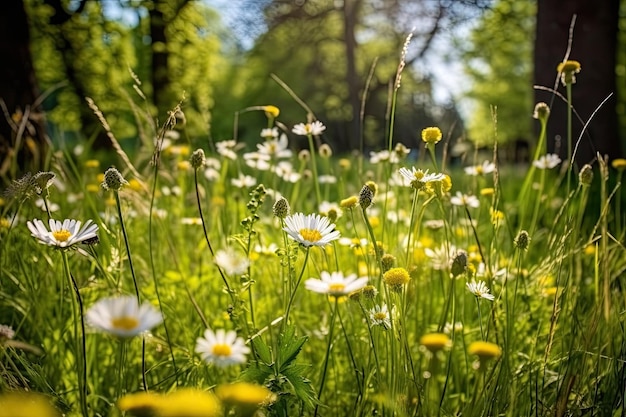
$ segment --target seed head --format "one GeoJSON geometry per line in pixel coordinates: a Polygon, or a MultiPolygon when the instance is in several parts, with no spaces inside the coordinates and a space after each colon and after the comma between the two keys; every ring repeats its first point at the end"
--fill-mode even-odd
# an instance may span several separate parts
{"type": "Polygon", "coordinates": [[[548,105],[544,102],[538,102],[535,107],[533,114],[533,118],[537,119],[544,123],[546,122],[550,114],[550,109],[548,105]]]}
{"type": "Polygon", "coordinates": [[[390,254],[384,254],[381,258],[381,262],[383,270],[383,273],[387,271],[393,267],[397,258],[394,255],[390,254]]]}
{"type": "Polygon", "coordinates": [[[361,190],[359,194],[358,201],[359,204],[363,210],[367,209],[372,204],[374,196],[374,192],[372,190],[368,185],[364,185],[361,190]]]}
{"type": "Polygon", "coordinates": [[[108,190],[119,191],[123,186],[129,184],[123,177],[121,173],[114,167],[110,167],[105,171],[104,176],[104,180],[102,184],[101,184],[103,189],[108,190]]]}
{"type": "Polygon", "coordinates": [[[523,250],[527,250],[531,239],[527,231],[525,230],[521,230],[517,235],[514,240],[514,244],[518,249],[523,250]]]}
{"type": "Polygon", "coordinates": [[[593,170],[591,166],[589,164],[585,164],[581,169],[579,173],[579,179],[580,183],[584,186],[588,186],[592,183],[594,174],[593,175],[593,170]]]}
{"type": "Polygon", "coordinates": [[[460,275],[466,272],[468,265],[468,253],[462,250],[459,250],[456,255],[453,259],[451,269],[452,274],[455,278],[460,275]]]}
{"type": "Polygon", "coordinates": [[[273,212],[274,216],[279,217],[277,218],[283,219],[289,215],[290,213],[290,206],[286,198],[282,197],[281,197],[274,203],[273,208],[273,212]]]}
{"type": "Polygon", "coordinates": [[[206,161],[205,154],[203,150],[204,149],[196,149],[192,154],[190,158],[190,161],[191,165],[194,169],[198,169],[203,167],[205,165],[206,161]]]}

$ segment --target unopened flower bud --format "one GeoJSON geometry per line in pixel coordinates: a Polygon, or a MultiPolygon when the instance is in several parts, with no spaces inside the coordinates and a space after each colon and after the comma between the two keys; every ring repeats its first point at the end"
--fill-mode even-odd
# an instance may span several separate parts
{"type": "Polygon", "coordinates": [[[454,278],[466,272],[468,265],[468,253],[462,250],[459,250],[456,255],[453,259],[451,267],[451,272],[454,278]]]}
{"type": "Polygon", "coordinates": [[[321,157],[326,159],[331,157],[332,155],[332,151],[331,147],[327,144],[321,144],[318,151],[321,157]]]}
{"type": "Polygon", "coordinates": [[[205,165],[206,161],[205,154],[203,150],[204,149],[196,149],[192,154],[190,158],[190,161],[191,165],[194,169],[198,169],[203,167],[205,165]]]}
{"type": "Polygon", "coordinates": [[[523,250],[527,250],[531,239],[527,231],[525,230],[521,230],[517,235],[514,240],[514,244],[518,249],[523,250]]]}
{"type": "Polygon", "coordinates": [[[374,192],[372,190],[368,185],[364,185],[359,193],[358,202],[362,209],[364,210],[366,209],[372,204],[374,196],[374,192]]]}
{"type": "Polygon", "coordinates": [[[286,198],[282,197],[281,197],[274,203],[273,208],[273,212],[274,216],[279,217],[277,218],[283,219],[289,215],[290,213],[290,207],[288,202],[286,198]]]}
{"type": "Polygon", "coordinates": [[[383,268],[383,273],[387,271],[393,267],[397,258],[394,255],[390,254],[384,254],[381,258],[382,270],[383,268]]]}
{"type": "Polygon", "coordinates": [[[106,190],[119,191],[123,186],[129,184],[123,177],[121,173],[114,167],[110,167],[105,171],[104,176],[104,180],[101,186],[106,190]]]}
{"type": "Polygon", "coordinates": [[[592,167],[588,164],[585,164],[581,169],[579,173],[579,180],[581,184],[587,186],[591,184],[593,180],[593,176],[594,176],[592,167]]]}
{"type": "Polygon", "coordinates": [[[548,118],[550,114],[550,109],[548,105],[544,102],[538,102],[535,107],[533,114],[533,118],[537,119],[543,122],[547,121],[548,118]]]}

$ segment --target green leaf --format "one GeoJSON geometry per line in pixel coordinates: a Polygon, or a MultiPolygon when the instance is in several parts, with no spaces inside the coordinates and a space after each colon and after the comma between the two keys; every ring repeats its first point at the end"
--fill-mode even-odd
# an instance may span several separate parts
{"type": "Polygon", "coordinates": [[[256,356],[267,365],[269,366],[273,364],[272,357],[270,349],[263,339],[259,336],[254,338],[251,340],[256,356]]]}
{"type": "Polygon", "coordinates": [[[277,361],[279,366],[279,372],[280,372],[287,367],[294,361],[301,350],[304,344],[309,338],[305,336],[298,338],[295,334],[295,326],[288,326],[280,337],[278,357],[277,361]]]}

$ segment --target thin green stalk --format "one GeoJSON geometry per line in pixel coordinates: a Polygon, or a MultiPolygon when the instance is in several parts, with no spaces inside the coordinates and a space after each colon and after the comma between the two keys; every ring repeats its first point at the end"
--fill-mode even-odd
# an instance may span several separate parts
{"type": "Polygon", "coordinates": [[[283,322],[283,326],[287,325],[292,304],[296,293],[305,271],[306,270],[307,262],[309,258],[310,247],[306,247],[305,257],[301,272],[294,287],[289,299],[285,313],[283,322]]]}
{"type": "Polygon", "coordinates": [[[313,140],[313,136],[310,132],[307,136],[310,150],[311,157],[311,161],[313,177],[315,189],[316,200],[317,206],[322,202],[320,189],[319,186],[319,181],[317,169],[316,156],[316,152],[313,140]]]}
{"type": "MultiPolygon", "coordinates": [[[[114,193],[120,226],[122,231],[130,269],[138,305],[141,304],[139,291],[135,271],[133,264],[129,242],[127,233],[121,209],[121,203],[118,191],[114,189],[113,193],[114,193]]],[[[142,337],[142,384],[144,392],[148,390],[146,375],[145,346],[145,338],[142,337]]]]}
{"type": "Polygon", "coordinates": [[[321,378],[320,385],[318,393],[318,402],[315,407],[314,416],[317,416],[325,383],[328,366],[329,361],[331,352],[332,344],[334,333],[334,327],[335,321],[337,314],[338,302],[338,298],[335,298],[334,307],[332,313],[327,345],[321,378]]]}
{"type": "Polygon", "coordinates": [[[567,99],[567,141],[568,157],[567,161],[568,165],[567,172],[567,192],[569,195],[571,184],[571,177],[573,161],[572,156],[572,90],[571,83],[566,83],[567,99]]]}
{"type": "Polygon", "coordinates": [[[78,332],[78,321],[76,315],[76,305],[72,310],[74,317],[73,323],[74,327],[74,334],[76,345],[76,359],[78,367],[78,377],[80,405],[83,416],[88,416],[87,395],[87,366],[86,349],[85,326],[82,300],[77,283],[70,271],[66,250],[62,250],[62,258],[65,272],[75,293],[76,299],[74,303],[78,302],[78,311],[81,330],[80,338],[78,332]],[[82,359],[79,361],[79,355],[82,359]]]}
{"type": "Polygon", "coordinates": [[[406,259],[405,263],[408,267],[409,263],[409,256],[412,251],[411,240],[415,219],[415,211],[418,199],[419,193],[417,189],[414,189],[414,193],[412,201],[411,212],[408,234],[407,239],[407,244],[406,259]]]}
{"type": "Polygon", "coordinates": [[[125,392],[124,382],[125,380],[124,364],[126,355],[126,340],[121,337],[118,341],[119,345],[118,356],[118,361],[117,376],[118,378],[116,390],[116,394],[115,398],[120,398],[125,392]]]}

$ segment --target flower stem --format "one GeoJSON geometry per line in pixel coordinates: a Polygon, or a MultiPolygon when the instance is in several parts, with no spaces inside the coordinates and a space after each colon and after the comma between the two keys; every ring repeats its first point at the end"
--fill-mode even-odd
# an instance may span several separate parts
{"type": "Polygon", "coordinates": [[[283,322],[283,326],[287,326],[288,322],[290,311],[296,293],[305,271],[307,263],[309,257],[310,247],[306,247],[305,257],[301,272],[297,280],[289,299],[285,313],[283,322]]]}
{"type": "Polygon", "coordinates": [[[313,137],[310,133],[307,135],[311,156],[311,161],[315,190],[317,207],[321,202],[321,195],[318,178],[316,158],[316,153],[313,141],[313,137]]]}
{"type": "Polygon", "coordinates": [[[79,311],[78,311],[81,328],[81,333],[79,338],[78,331],[78,326],[75,308],[71,309],[74,315],[74,333],[76,345],[76,361],[79,369],[78,373],[79,377],[78,381],[81,411],[84,416],[88,416],[87,395],[87,367],[86,350],[85,327],[82,300],[77,283],[70,271],[69,264],[66,251],[62,251],[62,258],[65,271],[70,281],[70,285],[74,290],[79,311]],[[83,357],[81,361],[78,360],[79,356],[83,357]]]}
{"type": "MultiPolygon", "coordinates": [[[[321,400],[321,396],[324,388],[328,365],[331,352],[332,344],[334,333],[334,325],[337,313],[338,302],[338,298],[335,298],[334,307],[332,311],[330,327],[329,331],[328,340],[324,362],[318,394],[318,401],[321,400]]],[[[317,416],[320,403],[317,403],[315,409],[314,416],[317,416]]]]}

